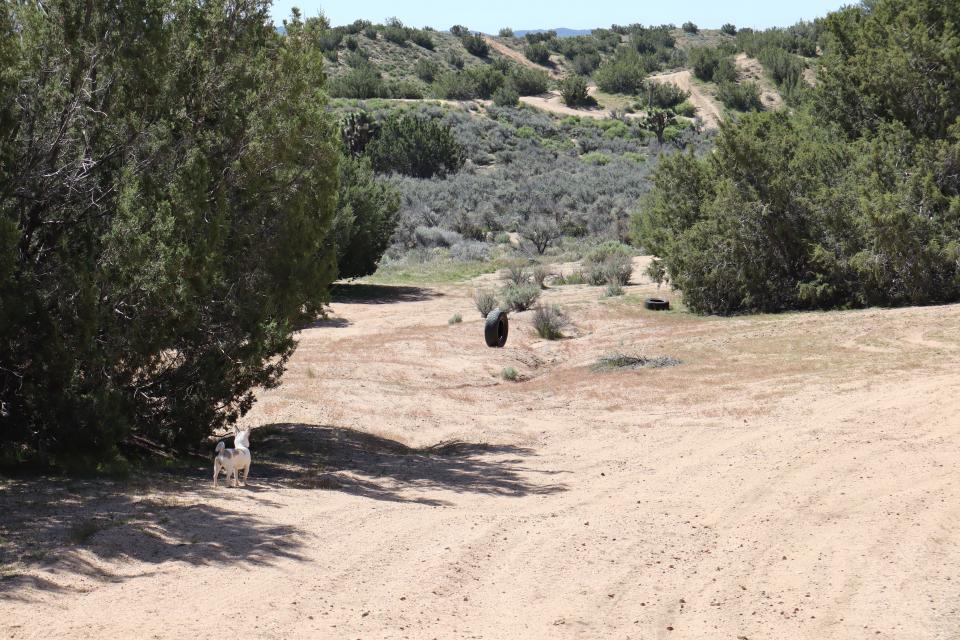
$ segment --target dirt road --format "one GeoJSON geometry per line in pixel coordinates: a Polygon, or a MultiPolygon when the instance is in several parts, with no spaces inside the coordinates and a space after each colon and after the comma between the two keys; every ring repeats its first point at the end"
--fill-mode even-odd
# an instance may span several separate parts
{"type": "Polygon", "coordinates": [[[704,129],[717,129],[722,118],[722,112],[718,103],[698,86],[692,82],[692,70],[686,69],[680,71],[650,75],[648,79],[655,82],[669,82],[675,84],[691,94],[688,99],[697,109],[696,116],[702,120],[704,129]]]}
{"type": "Polygon", "coordinates": [[[638,266],[626,298],[603,299],[600,287],[552,287],[543,298],[564,308],[576,323],[575,338],[546,343],[534,336],[528,312],[512,315],[510,340],[502,351],[482,346],[481,323],[469,298],[473,285],[415,288],[352,287],[342,294],[332,318],[304,331],[283,386],[264,394],[245,422],[254,426],[250,487],[211,489],[208,466],[123,481],[5,480],[0,485],[0,636],[12,638],[185,638],[233,635],[257,638],[649,638],[943,639],[960,637],[960,375],[960,306],[723,318],[643,310],[641,299],[657,290],[643,279],[638,266]],[[612,353],[674,356],[683,364],[667,368],[597,372],[590,365],[612,353]],[[508,383],[499,374],[514,366],[522,380],[508,383]],[[454,312],[465,320],[448,326],[454,312]]]}
{"type": "Polygon", "coordinates": [[[785,102],[773,82],[767,77],[759,60],[748,56],[744,53],[739,53],[733,59],[740,76],[740,81],[748,81],[755,82],[760,89],[761,97],[761,103],[765,109],[770,110],[784,108],[785,102]]]}

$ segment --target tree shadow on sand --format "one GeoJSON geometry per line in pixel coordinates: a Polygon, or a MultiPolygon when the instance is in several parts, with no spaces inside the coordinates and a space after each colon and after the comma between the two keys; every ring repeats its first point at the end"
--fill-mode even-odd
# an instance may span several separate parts
{"type": "Polygon", "coordinates": [[[81,481],[44,478],[6,482],[0,489],[0,600],[29,598],[30,590],[69,591],[55,579],[59,574],[80,574],[102,582],[116,582],[154,574],[138,566],[134,575],[123,575],[100,561],[112,561],[110,567],[122,566],[125,560],[156,565],[171,561],[197,566],[237,564],[268,565],[280,559],[300,560],[304,534],[295,527],[271,523],[255,517],[240,507],[234,510],[205,503],[204,496],[211,489],[191,479],[153,478],[161,481],[150,487],[103,479],[81,481]],[[136,495],[144,487],[162,492],[141,498],[136,495]]]}
{"type": "Polygon", "coordinates": [[[360,304],[386,304],[408,302],[420,302],[443,296],[442,293],[429,289],[420,287],[403,285],[382,285],[358,283],[339,283],[331,286],[331,298],[333,302],[360,304]]]}
{"type": "Polygon", "coordinates": [[[567,489],[564,484],[535,482],[530,476],[554,476],[564,472],[533,470],[523,466],[523,459],[535,455],[531,449],[525,447],[452,441],[421,448],[412,448],[394,440],[356,430],[326,426],[282,423],[257,428],[252,435],[257,477],[265,484],[280,483],[292,486],[336,490],[372,499],[442,506],[449,502],[424,494],[441,492],[476,493],[512,497],[553,494],[567,489]]]}
{"type": "Polygon", "coordinates": [[[393,440],[350,429],[300,424],[275,424],[255,429],[251,437],[253,464],[249,485],[241,489],[211,488],[211,465],[201,461],[169,470],[138,474],[129,480],[36,478],[0,480],[0,600],[33,600],[38,592],[73,592],[82,587],[65,586],[62,577],[76,574],[100,582],[117,582],[154,575],[163,562],[178,562],[196,566],[241,564],[268,565],[285,560],[301,561],[307,533],[293,526],[280,525],[252,514],[245,504],[253,499],[261,506],[283,507],[270,495],[281,487],[333,490],[370,499],[438,506],[449,504],[440,497],[449,492],[508,497],[543,496],[567,490],[565,485],[550,481],[562,472],[525,468],[524,459],[535,455],[531,449],[517,446],[447,442],[416,449],[393,440]],[[122,573],[126,561],[132,563],[129,574],[122,573]],[[143,564],[158,568],[145,570],[143,564]]]}

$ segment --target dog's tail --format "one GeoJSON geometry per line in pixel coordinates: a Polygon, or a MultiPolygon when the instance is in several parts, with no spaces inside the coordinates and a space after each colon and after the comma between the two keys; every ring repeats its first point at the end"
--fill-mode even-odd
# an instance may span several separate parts
{"type": "Polygon", "coordinates": [[[218,454],[222,451],[223,451],[225,447],[225,442],[221,441],[216,445],[215,452],[217,454],[218,454]]]}

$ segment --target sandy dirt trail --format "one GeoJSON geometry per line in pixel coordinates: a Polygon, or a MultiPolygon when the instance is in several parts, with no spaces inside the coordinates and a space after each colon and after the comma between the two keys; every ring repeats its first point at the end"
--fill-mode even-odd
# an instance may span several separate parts
{"type": "Polygon", "coordinates": [[[739,53],[733,59],[740,76],[740,81],[751,81],[757,83],[760,89],[761,97],[761,103],[765,109],[772,110],[785,107],[785,103],[773,82],[767,77],[759,60],[748,56],[744,53],[739,53]]]}
{"type": "Polygon", "coordinates": [[[563,306],[576,323],[575,338],[546,343],[531,332],[529,312],[511,315],[511,337],[503,350],[485,348],[469,285],[417,288],[350,287],[333,306],[334,316],[304,331],[283,386],[265,393],[244,423],[253,425],[250,487],[212,490],[208,466],[122,481],[4,480],[0,488],[0,638],[188,638],[230,634],[259,638],[654,638],[942,639],[960,637],[960,374],[960,306],[722,318],[645,311],[640,301],[657,290],[641,276],[640,260],[626,298],[602,299],[600,287],[551,287],[543,299],[563,306]],[[669,368],[595,372],[590,367],[600,356],[619,352],[674,356],[683,364],[669,368]],[[516,367],[523,380],[504,382],[499,372],[516,367]],[[446,324],[459,311],[463,324],[446,324]]]}
{"type": "Polygon", "coordinates": [[[648,75],[649,80],[656,82],[670,82],[691,93],[688,99],[697,109],[696,115],[702,120],[704,129],[713,130],[717,129],[722,118],[722,110],[718,103],[710,96],[701,90],[701,88],[692,82],[692,70],[686,69],[680,71],[648,75]]]}
{"type": "Polygon", "coordinates": [[[495,39],[488,36],[484,36],[485,42],[493,49],[502,55],[510,59],[521,66],[540,71],[545,71],[555,78],[560,78],[563,74],[555,67],[545,67],[530,60],[522,53],[495,39]]]}

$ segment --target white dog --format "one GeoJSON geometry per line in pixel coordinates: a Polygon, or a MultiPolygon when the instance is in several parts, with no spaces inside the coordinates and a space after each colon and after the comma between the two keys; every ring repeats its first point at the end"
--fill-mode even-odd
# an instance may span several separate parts
{"type": "Polygon", "coordinates": [[[216,447],[216,455],[214,463],[213,485],[215,488],[222,469],[227,475],[228,486],[238,486],[240,482],[240,472],[243,471],[243,483],[245,487],[251,464],[251,454],[249,448],[249,441],[250,429],[238,431],[235,437],[235,448],[226,450],[224,441],[219,442],[216,447]],[[234,480],[233,485],[229,483],[232,475],[234,480]]]}

